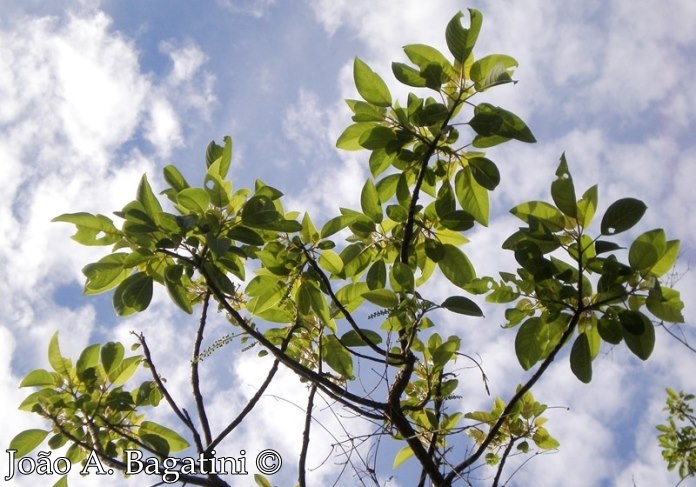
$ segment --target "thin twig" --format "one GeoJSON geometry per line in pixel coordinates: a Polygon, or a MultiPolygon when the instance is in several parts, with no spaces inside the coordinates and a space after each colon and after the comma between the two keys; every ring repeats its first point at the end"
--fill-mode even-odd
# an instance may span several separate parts
{"type": "MultiPolygon", "coordinates": [[[[212,436],[209,421],[206,412],[203,396],[200,389],[199,362],[197,358],[200,354],[201,346],[207,319],[207,314],[211,293],[208,289],[204,296],[202,310],[193,350],[193,355],[191,363],[191,379],[192,389],[206,445],[210,445],[212,441],[212,436]]],[[[199,452],[201,454],[202,448],[199,452]]]]}

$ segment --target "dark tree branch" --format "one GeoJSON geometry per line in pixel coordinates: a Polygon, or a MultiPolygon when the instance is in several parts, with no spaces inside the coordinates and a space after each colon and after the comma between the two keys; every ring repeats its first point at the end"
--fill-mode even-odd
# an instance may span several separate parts
{"type": "Polygon", "coordinates": [[[305,416],[305,420],[301,450],[299,458],[298,475],[298,482],[300,487],[306,487],[306,462],[310,438],[310,434],[312,418],[312,414],[314,405],[314,398],[317,389],[316,384],[312,383],[310,386],[305,416]]]}
{"type": "Polygon", "coordinates": [[[197,451],[203,451],[203,445],[198,431],[188,415],[180,409],[175,401],[165,386],[159,375],[152,359],[150,351],[144,336],[142,333],[130,332],[136,337],[143,348],[144,358],[150,369],[152,377],[172,410],[186,427],[191,431],[197,451]]]}
{"type": "Polygon", "coordinates": [[[200,351],[207,319],[207,314],[211,292],[207,290],[204,297],[200,321],[197,331],[193,350],[193,354],[191,364],[191,379],[192,389],[199,418],[203,432],[205,444],[209,446],[212,441],[212,436],[203,398],[200,388],[199,367],[199,359],[200,351]]]}

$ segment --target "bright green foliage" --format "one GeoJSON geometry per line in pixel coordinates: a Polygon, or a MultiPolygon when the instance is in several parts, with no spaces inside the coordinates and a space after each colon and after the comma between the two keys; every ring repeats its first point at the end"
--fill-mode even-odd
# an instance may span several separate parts
{"type": "Polygon", "coordinates": [[[131,379],[143,360],[141,355],[125,356],[124,349],[120,343],[110,342],[103,345],[93,344],[84,349],[75,363],[61,355],[57,332],[50,340],[48,358],[52,370],[37,369],[28,373],[19,386],[37,389],[20,404],[19,409],[37,414],[48,420],[50,430],[26,430],[16,435],[10,444],[10,449],[16,449],[17,458],[27,455],[48,438],[47,443],[51,449],[57,449],[70,444],[65,455],[73,464],[83,463],[93,450],[99,451],[111,458],[120,458],[124,449],[144,450],[156,455],[164,456],[187,449],[190,444],[178,434],[170,429],[151,421],[144,421],[140,409],[150,406],[157,406],[163,397],[154,381],[145,381],[129,391],[123,387],[131,379]]]}
{"type": "Polygon", "coordinates": [[[575,337],[570,352],[571,371],[584,383],[592,379],[592,361],[599,353],[602,340],[614,345],[624,341],[629,350],[642,360],[646,360],[652,352],[655,340],[654,326],[642,310],[646,308],[656,319],[679,323],[684,321],[681,312],[683,304],[677,291],[661,285],[658,279],[675,263],[678,241],[667,241],[663,230],[657,229],[639,235],[630,246],[627,264],[620,261],[621,244],[599,238],[628,230],[640,220],[646,208],[641,201],[630,198],[621,199],[609,206],[601,220],[601,234],[592,237],[590,224],[599,199],[596,187],[590,188],[578,201],[566,159],[563,154],[551,187],[553,203],[534,201],[518,205],[510,211],[526,224],[502,245],[513,252],[520,267],[515,275],[506,275],[494,285],[490,295],[500,296],[502,288],[518,300],[506,313],[508,328],[520,325],[515,344],[518,359],[523,368],[529,369],[539,362],[547,359],[559,346],[575,337]]]}
{"type": "Polygon", "coordinates": [[[664,459],[667,463],[670,471],[678,467],[678,472],[681,479],[689,477],[696,477],[696,416],[693,409],[692,402],[696,396],[692,394],[687,394],[682,391],[678,393],[667,387],[667,400],[664,410],[668,413],[667,424],[658,425],[657,428],[660,433],[658,439],[664,459]]]}
{"type": "MultiPolygon", "coordinates": [[[[658,320],[682,322],[679,292],[661,285],[659,279],[673,266],[680,245],[659,230],[646,231],[629,246],[628,263],[622,263],[621,241],[604,240],[636,225],[647,207],[637,199],[625,198],[610,205],[602,217],[599,235],[590,227],[599,205],[596,185],[577,198],[566,157],[562,157],[550,189],[552,202],[534,201],[517,205],[511,211],[525,224],[502,245],[513,252],[519,268],[495,278],[479,275],[463,249],[469,230],[489,223],[489,195],[501,182],[499,167],[480,150],[509,141],[536,142],[532,132],[518,116],[500,107],[474,100],[479,93],[511,82],[516,60],[502,53],[476,58],[473,51],[482,23],[482,13],[469,9],[469,28],[463,27],[461,11],[446,26],[447,55],[430,46],[414,43],[403,48],[409,63],[395,62],[391,67],[396,80],[415,89],[402,101],[394,100],[386,82],[364,62],[355,57],[352,73],[360,100],[346,100],[353,119],[335,143],[340,150],[368,150],[370,175],[360,189],[360,209],[347,208],[317,227],[309,215],[284,211],[281,192],[258,180],[253,188],[234,189],[228,175],[232,158],[232,140],[226,136],[221,146],[212,141],[205,152],[206,171],[201,186],[192,186],[175,166],[164,167],[166,205],[162,203],[143,175],[134,200],[114,215],[121,219],[120,229],[109,217],[79,213],[56,217],[78,227],[73,238],[82,244],[112,246],[110,254],[84,267],[86,295],[113,291],[113,308],[121,317],[143,311],[150,305],[155,284],[164,286],[174,304],[189,314],[202,310],[198,332],[182,322],[181,336],[202,337],[209,300],[213,299],[246,349],[255,348],[291,370],[327,399],[371,420],[403,444],[393,467],[415,457],[434,486],[449,486],[483,461],[501,470],[514,445],[522,453],[559,447],[543,425],[545,406],[534,399],[530,390],[564,346],[570,347],[571,370],[583,383],[592,380],[592,363],[604,342],[614,345],[624,341],[631,352],[645,361],[652,351],[656,334],[645,310],[658,320]],[[524,370],[537,369],[507,402],[496,398],[491,412],[460,412],[456,403],[463,344],[458,336],[443,337],[437,321],[447,313],[462,327],[474,326],[483,309],[466,292],[492,303],[507,303],[505,328],[517,328],[514,353],[524,370]],[[453,286],[445,299],[430,300],[424,295],[432,276],[442,276],[453,286]],[[378,384],[366,393],[360,370],[379,370],[378,384]],[[465,428],[474,443],[459,449],[452,440],[465,428]]],[[[115,459],[136,439],[152,452],[165,455],[188,446],[176,432],[146,420],[139,408],[157,404],[166,391],[162,382],[148,380],[129,393],[123,387],[143,359],[139,356],[124,358],[123,345],[112,343],[88,347],[75,364],[62,356],[55,337],[48,349],[53,371],[31,371],[21,385],[39,387],[21,406],[52,420],[57,446],[70,442],[72,458],[80,459],[96,440],[108,458],[115,459]],[[107,424],[129,425],[126,430],[102,428],[107,424]]],[[[168,400],[183,425],[193,433],[198,453],[207,453],[239,423],[233,421],[217,438],[211,434],[197,380],[199,363],[209,352],[196,351],[191,362],[194,394],[203,432],[168,400]]],[[[14,441],[22,453],[36,447],[47,437],[42,429],[21,433],[14,441]]],[[[270,485],[264,477],[255,476],[257,485],[270,485]]],[[[475,353],[476,343],[466,343],[467,352],[475,353]]]]}

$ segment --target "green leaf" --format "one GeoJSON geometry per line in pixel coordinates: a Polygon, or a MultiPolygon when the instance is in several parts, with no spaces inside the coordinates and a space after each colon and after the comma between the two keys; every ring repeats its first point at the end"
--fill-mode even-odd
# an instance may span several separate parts
{"type": "Polygon", "coordinates": [[[577,203],[577,212],[578,214],[577,219],[583,228],[588,228],[595,214],[598,202],[598,188],[596,184],[588,189],[577,203]]]}
{"type": "Polygon", "coordinates": [[[138,187],[136,199],[142,204],[145,211],[152,220],[156,221],[159,219],[159,215],[162,211],[162,207],[153,192],[147,180],[146,175],[143,175],[138,187]]]}
{"type": "Polygon", "coordinates": [[[121,239],[122,234],[114,225],[111,219],[101,214],[93,215],[88,213],[80,212],[81,213],[65,214],[61,215],[51,220],[53,222],[62,222],[73,223],[77,228],[77,232],[70,238],[86,246],[109,245],[117,242],[121,239]]]}
{"type": "Polygon", "coordinates": [[[679,254],[680,242],[679,240],[671,240],[666,242],[666,248],[659,260],[651,267],[650,272],[653,275],[660,278],[672,269],[676,261],[679,254]]]}
{"type": "Polygon", "coordinates": [[[398,292],[406,292],[408,293],[413,292],[415,284],[414,275],[412,269],[407,264],[397,261],[392,266],[390,274],[392,288],[398,292]]]}
{"type": "Polygon", "coordinates": [[[464,29],[461,23],[461,19],[464,13],[459,12],[451,19],[446,28],[446,41],[448,48],[458,63],[463,64],[469,56],[475,45],[481,28],[483,18],[481,13],[477,10],[468,8],[470,16],[470,29],[464,29]]]}
{"type": "Polygon", "coordinates": [[[612,203],[607,210],[604,215],[601,222],[601,231],[602,235],[614,235],[627,230],[634,226],[642,217],[647,207],[642,201],[634,198],[623,198],[612,203]]]}
{"type": "Polygon", "coordinates": [[[38,429],[27,429],[18,434],[10,441],[9,450],[16,450],[15,455],[16,458],[24,457],[32,451],[42,443],[49,433],[49,431],[38,429]]]}
{"type": "Polygon", "coordinates": [[[412,44],[403,47],[404,51],[410,60],[420,68],[419,75],[425,82],[425,86],[439,91],[442,84],[454,78],[454,71],[452,66],[442,53],[430,46],[422,44],[412,44]]]}
{"type": "Polygon", "coordinates": [[[422,76],[419,71],[410,66],[403,63],[393,62],[392,65],[392,71],[397,80],[408,86],[421,88],[422,87],[426,87],[427,83],[426,79],[422,76]]]}
{"type": "Polygon", "coordinates": [[[95,263],[87,264],[81,271],[86,277],[84,292],[88,295],[98,294],[106,291],[116,286],[130,275],[131,270],[124,266],[128,254],[124,253],[114,253],[106,256],[95,263]]]}
{"type": "Polygon", "coordinates": [[[101,345],[99,344],[93,344],[84,349],[81,354],[76,363],[76,369],[78,374],[83,374],[85,371],[98,365],[99,361],[101,345]]]}
{"type": "MultiPolygon", "coordinates": [[[[347,347],[368,346],[369,344],[365,342],[358,332],[355,330],[350,330],[343,335],[340,339],[341,343],[347,347]]],[[[368,329],[360,329],[361,334],[365,336],[371,344],[377,345],[382,342],[382,338],[380,334],[368,329]]]]}
{"type": "Polygon", "coordinates": [[[466,167],[455,174],[455,193],[463,211],[471,215],[476,221],[485,226],[488,226],[489,212],[489,205],[488,190],[477,182],[473,176],[471,167],[466,167]]]}
{"type": "Polygon", "coordinates": [[[393,469],[397,468],[404,462],[410,458],[414,455],[413,451],[410,446],[407,445],[401,449],[397,454],[394,460],[393,465],[393,469]]]}
{"type": "Polygon", "coordinates": [[[366,277],[366,281],[367,285],[370,290],[380,289],[385,287],[387,278],[386,267],[384,261],[380,259],[376,261],[371,265],[366,277]]]}
{"type": "Polygon", "coordinates": [[[113,296],[113,302],[114,308],[119,316],[127,316],[145,310],[149,305],[151,301],[153,293],[153,278],[143,272],[136,272],[120,283],[116,289],[113,296]]]}
{"type": "Polygon", "coordinates": [[[197,214],[203,214],[208,208],[211,202],[210,196],[206,190],[201,188],[186,188],[179,192],[177,196],[177,202],[186,209],[197,214]]]}
{"type": "Polygon", "coordinates": [[[629,350],[642,360],[647,360],[653,351],[655,342],[655,334],[654,327],[648,318],[640,312],[634,311],[624,311],[619,316],[622,327],[623,338],[629,350]]]}
{"type": "Polygon", "coordinates": [[[264,476],[260,474],[254,474],[254,480],[258,487],[272,487],[272,485],[268,479],[264,476]]]}
{"type": "Polygon", "coordinates": [[[487,103],[480,103],[474,110],[474,116],[468,123],[476,133],[481,136],[486,137],[496,136],[515,139],[523,142],[532,143],[537,142],[532,133],[522,119],[513,113],[499,107],[491,105],[487,103]]]}
{"type": "Polygon", "coordinates": [[[600,336],[604,341],[615,345],[621,342],[623,338],[621,325],[618,320],[610,318],[599,318],[597,325],[597,329],[600,336]]]}
{"type": "Polygon", "coordinates": [[[67,476],[68,475],[65,475],[61,477],[60,478],[57,482],[54,483],[52,487],[68,487],[67,476]]]}
{"type": "Polygon", "coordinates": [[[502,84],[512,82],[512,75],[514,68],[518,66],[517,60],[509,56],[500,54],[494,54],[486,56],[475,61],[470,68],[470,78],[475,84],[476,91],[481,92],[491,87],[502,84]]]}
{"type": "Polygon", "coordinates": [[[263,195],[255,195],[247,201],[242,209],[241,215],[242,221],[245,225],[255,228],[266,228],[281,220],[282,216],[278,211],[273,201],[270,197],[263,195]]]}
{"type": "Polygon", "coordinates": [[[50,386],[55,385],[56,380],[52,374],[48,371],[44,369],[35,369],[27,374],[21,382],[19,387],[31,387],[50,386]]]}
{"type": "Polygon", "coordinates": [[[189,443],[176,432],[166,427],[151,421],[143,421],[140,425],[138,432],[138,435],[141,439],[150,435],[158,437],[164,440],[170,448],[165,452],[158,452],[166,455],[170,453],[175,453],[184,450],[189,447],[189,443]]]}
{"type": "Polygon", "coordinates": [[[646,306],[651,313],[658,319],[672,323],[684,323],[684,318],[682,311],[684,304],[680,297],[679,292],[673,289],[665,287],[661,287],[658,289],[652,289],[649,294],[646,300],[646,306]]]}
{"type": "Polygon", "coordinates": [[[58,332],[56,331],[52,336],[49,343],[48,352],[48,357],[49,363],[54,370],[60,374],[64,375],[67,374],[71,366],[70,361],[62,356],[59,345],[58,332]]]}
{"type": "Polygon", "coordinates": [[[551,184],[551,194],[555,204],[565,214],[575,219],[578,214],[575,191],[573,181],[566,162],[565,154],[563,154],[556,172],[557,179],[551,184]]]}
{"type": "Polygon", "coordinates": [[[322,358],[331,368],[342,376],[352,380],[355,379],[353,372],[353,361],[350,353],[335,335],[326,335],[322,337],[322,358]]]}
{"type": "Polygon", "coordinates": [[[589,383],[592,378],[592,360],[588,338],[585,333],[580,333],[573,344],[570,355],[570,360],[571,370],[578,379],[584,383],[589,383]]]}
{"type": "Polygon", "coordinates": [[[524,370],[528,370],[543,357],[548,341],[546,335],[544,322],[539,317],[532,317],[525,321],[520,327],[516,336],[515,343],[515,349],[518,360],[524,370]]]}
{"type": "Polygon", "coordinates": [[[477,183],[486,189],[490,191],[494,190],[500,182],[500,174],[496,164],[484,157],[475,157],[468,161],[473,176],[477,183]]]}
{"type": "Polygon", "coordinates": [[[656,264],[665,253],[667,249],[666,237],[665,232],[661,229],[655,229],[642,234],[635,239],[629,249],[629,264],[634,270],[641,271],[646,271],[656,264]]]}
{"type": "Polygon", "coordinates": [[[184,189],[189,187],[188,183],[180,171],[175,166],[171,165],[166,165],[163,170],[164,179],[177,193],[184,189]]]}
{"type": "Polygon", "coordinates": [[[374,105],[385,107],[391,106],[392,99],[388,87],[381,77],[374,72],[368,65],[356,57],[354,61],[354,79],[357,90],[364,100],[374,105]]]}
{"type": "Polygon", "coordinates": [[[215,143],[215,141],[211,141],[208,146],[206,152],[206,165],[210,173],[210,168],[214,166],[214,174],[223,180],[227,175],[231,163],[232,155],[232,139],[228,136],[224,136],[223,139],[224,146],[220,146],[215,143]]]}
{"type": "Polygon", "coordinates": [[[382,210],[377,190],[371,179],[367,179],[361,193],[361,206],[363,213],[376,223],[381,223],[383,218],[382,210]]]}
{"type": "Polygon", "coordinates": [[[456,313],[471,316],[483,316],[483,313],[477,304],[468,298],[461,296],[451,296],[442,301],[441,307],[456,313]]]}
{"type": "Polygon", "coordinates": [[[373,122],[360,122],[348,126],[341,134],[337,140],[336,147],[343,150],[352,151],[361,150],[365,148],[360,144],[360,140],[363,134],[377,126],[377,124],[373,122]]]}
{"type": "Polygon", "coordinates": [[[530,217],[548,224],[553,231],[558,231],[564,228],[565,224],[565,219],[559,209],[554,206],[542,201],[530,201],[516,206],[509,211],[526,223],[530,223],[530,217]]]}
{"type": "Polygon", "coordinates": [[[388,150],[388,147],[397,140],[397,136],[394,130],[388,127],[378,125],[362,133],[358,141],[361,147],[370,150],[388,150]]]}
{"type": "Polygon", "coordinates": [[[363,297],[370,302],[387,309],[396,307],[399,302],[397,294],[390,290],[386,289],[374,289],[361,294],[363,297]]]}
{"type": "Polygon", "coordinates": [[[467,256],[463,252],[453,245],[449,244],[443,244],[442,247],[443,254],[441,259],[437,263],[444,276],[451,282],[460,288],[464,288],[470,281],[476,277],[475,271],[467,256]]]}
{"type": "Polygon", "coordinates": [[[142,360],[142,356],[132,356],[124,359],[108,373],[108,378],[114,386],[120,386],[126,383],[133,375],[136,371],[142,360]]]}
{"type": "Polygon", "coordinates": [[[287,290],[283,283],[274,276],[259,275],[250,281],[246,288],[246,293],[254,298],[247,303],[248,310],[253,314],[258,314],[278,304],[285,294],[287,290]]]}
{"type": "Polygon", "coordinates": [[[124,348],[122,344],[118,342],[108,342],[101,347],[101,362],[107,374],[107,375],[112,374],[114,370],[120,366],[124,356],[124,348]]]}
{"type": "Polygon", "coordinates": [[[192,314],[193,310],[190,298],[186,288],[182,283],[184,267],[185,266],[176,264],[168,267],[164,274],[164,283],[168,293],[173,302],[188,314],[192,314]]]}
{"type": "Polygon", "coordinates": [[[336,274],[337,275],[341,273],[343,269],[343,262],[339,255],[335,251],[328,249],[323,251],[319,257],[318,262],[321,267],[325,270],[332,274],[336,274]]]}

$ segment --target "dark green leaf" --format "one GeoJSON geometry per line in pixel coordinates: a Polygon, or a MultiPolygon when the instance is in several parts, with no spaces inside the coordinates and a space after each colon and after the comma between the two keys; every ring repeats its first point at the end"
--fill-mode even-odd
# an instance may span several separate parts
{"type": "Polygon", "coordinates": [[[477,134],[484,137],[496,136],[515,139],[524,142],[532,143],[537,141],[523,120],[513,113],[499,107],[491,105],[487,103],[481,103],[474,109],[474,116],[468,123],[477,134]]]}
{"type": "Polygon", "coordinates": [[[471,316],[476,316],[478,317],[483,316],[483,312],[475,302],[468,298],[461,296],[451,296],[442,301],[441,307],[456,313],[471,316]]]}
{"type": "Polygon", "coordinates": [[[607,210],[604,215],[601,222],[601,231],[602,235],[612,235],[620,233],[629,229],[635,225],[642,217],[648,207],[641,201],[634,198],[623,198],[612,203],[607,210]]]}
{"type": "MultiPolygon", "coordinates": [[[[368,345],[358,333],[354,330],[350,330],[343,335],[340,340],[345,346],[349,347],[366,346],[368,345]]],[[[371,344],[377,345],[382,342],[382,338],[380,334],[368,329],[360,329],[361,334],[367,338],[371,344]]]]}
{"type": "Polygon", "coordinates": [[[476,221],[485,226],[488,226],[489,212],[489,203],[488,190],[477,182],[473,176],[471,167],[466,167],[455,174],[455,193],[458,200],[463,211],[471,215],[476,221]]]}
{"type": "Polygon", "coordinates": [[[477,183],[486,189],[490,191],[494,190],[500,182],[500,174],[496,165],[488,159],[483,157],[477,157],[469,160],[469,164],[473,176],[477,183]]]}
{"type": "Polygon", "coordinates": [[[655,342],[655,332],[654,327],[648,318],[639,312],[634,312],[628,311],[620,314],[620,319],[622,326],[623,338],[628,348],[638,357],[642,360],[647,360],[653,351],[655,342]]]}
{"type": "Polygon", "coordinates": [[[414,275],[412,269],[407,264],[397,261],[392,266],[390,274],[392,288],[398,292],[406,292],[408,293],[413,292],[415,284],[414,275]]]}
{"type": "Polygon", "coordinates": [[[426,87],[427,82],[425,78],[422,77],[419,71],[403,63],[393,62],[392,65],[392,71],[397,80],[408,86],[415,87],[426,87]]]}
{"type": "Polygon", "coordinates": [[[615,345],[621,342],[623,338],[622,329],[619,321],[613,318],[599,318],[597,325],[597,329],[600,336],[604,341],[615,345]]]}
{"type": "Polygon", "coordinates": [[[589,343],[586,333],[580,333],[573,344],[570,355],[570,360],[571,370],[578,379],[584,383],[589,383],[592,378],[592,360],[589,343]]]}

